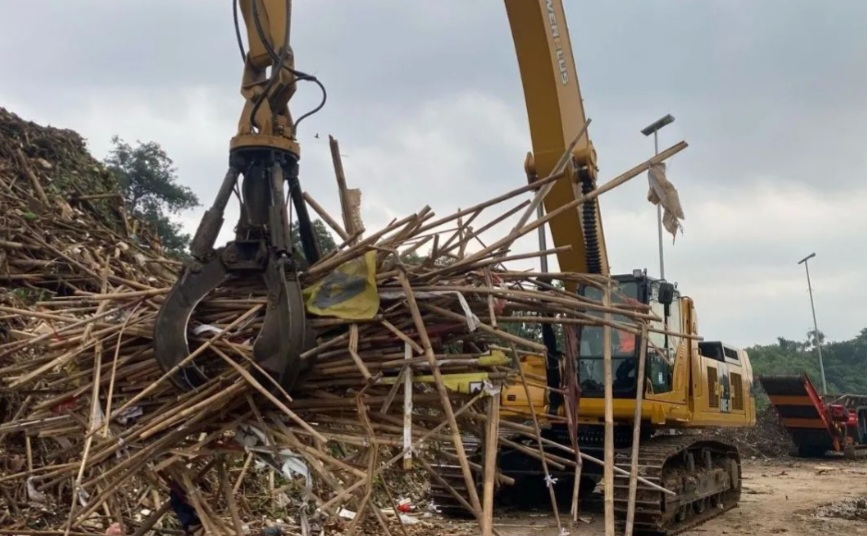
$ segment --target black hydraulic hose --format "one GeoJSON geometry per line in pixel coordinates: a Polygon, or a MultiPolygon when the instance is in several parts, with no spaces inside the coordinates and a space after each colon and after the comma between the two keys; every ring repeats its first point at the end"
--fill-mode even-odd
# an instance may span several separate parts
{"type": "MultiPolygon", "coordinates": [[[[597,209],[597,198],[585,202],[582,207],[582,221],[585,233],[586,252],[588,272],[594,274],[602,274],[602,268],[600,241],[597,231],[597,221],[596,217],[597,209]]],[[[586,196],[594,190],[595,186],[589,173],[585,170],[579,171],[579,178],[582,194],[586,196]]]]}
{"type": "MultiPolygon", "coordinates": [[[[284,68],[291,72],[298,80],[311,81],[318,85],[322,93],[322,99],[317,107],[299,117],[294,123],[293,127],[297,135],[298,126],[304,119],[320,111],[327,102],[327,92],[324,86],[316,77],[284,65],[289,48],[292,4],[291,0],[286,0],[286,29],[284,39],[284,45],[279,56],[273,48],[270,42],[266,37],[259,15],[258,0],[253,0],[252,5],[253,9],[254,25],[258,35],[275,65],[271,76],[261,98],[257,100],[251,112],[250,121],[256,128],[260,128],[254,119],[263,99],[267,97],[276,82],[279,69],[284,68]]],[[[236,30],[240,44],[240,33],[237,21],[237,10],[235,14],[236,30]]]]}
{"type": "Polygon", "coordinates": [[[233,18],[235,30],[236,38],[240,53],[241,54],[242,62],[246,62],[246,52],[244,48],[243,42],[240,30],[240,27],[238,15],[238,0],[232,0],[233,8],[233,18]]]}

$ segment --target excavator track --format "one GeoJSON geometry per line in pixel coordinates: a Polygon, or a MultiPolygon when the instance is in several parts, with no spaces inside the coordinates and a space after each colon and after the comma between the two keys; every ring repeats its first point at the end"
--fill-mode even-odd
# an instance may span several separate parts
{"type": "MultiPolygon", "coordinates": [[[[444,456],[441,462],[434,464],[433,468],[436,472],[436,476],[430,479],[430,488],[429,497],[433,502],[438,512],[446,516],[459,518],[466,517],[472,517],[472,513],[460,502],[448,488],[451,487],[461,495],[469,503],[469,495],[461,468],[456,458],[456,453],[453,444],[447,444],[442,450],[444,456]]],[[[479,449],[481,443],[477,438],[464,436],[462,440],[464,448],[472,460],[479,449]]],[[[481,482],[479,471],[473,470],[474,479],[477,483],[481,482]]],[[[477,493],[481,494],[481,485],[477,485],[477,493]]]]}
{"type": "MultiPolygon", "coordinates": [[[[679,436],[658,436],[642,441],[638,461],[639,475],[648,480],[676,493],[672,496],[637,482],[634,527],[635,535],[673,536],[693,528],[736,507],[741,497],[741,465],[737,448],[725,442],[707,439],[694,435],[679,436]]],[[[615,514],[619,527],[624,528],[628,505],[629,477],[625,475],[615,475],[614,490],[615,514]]],[[[631,449],[625,448],[617,450],[615,464],[627,471],[631,469],[631,449]]]]}
{"type": "MultiPolygon", "coordinates": [[[[700,525],[736,507],[741,497],[741,468],[739,455],[736,447],[728,443],[695,435],[657,436],[642,441],[638,461],[639,475],[651,482],[675,492],[676,496],[669,495],[640,482],[637,483],[634,523],[634,534],[644,536],[675,536],[700,525]]],[[[430,496],[439,511],[448,517],[471,517],[472,515],[443,483],[453,488],[468,501],[468,496],[460,466],[450,459],[434,465],[438,477],[430,480],[430,496]]],[[[629,476],[615,474],[614,487],[615,518],[620,530],[624,529],[628,508],[629,476]]],[[[616,449],[614,464],[628,472],[631,465],[631,447],[616,449]]],[[[477,453],[479,444],[475,438],[464,438],[464,445],[468,453],[477,453]]],[[[479,472],[474,470],[474,477],[480,483],[479,472]]]]}

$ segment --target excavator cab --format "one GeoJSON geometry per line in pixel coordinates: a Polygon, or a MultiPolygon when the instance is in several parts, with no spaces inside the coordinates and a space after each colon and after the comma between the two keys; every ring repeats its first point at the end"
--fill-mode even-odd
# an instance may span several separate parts
{"type": "MultiPolygon", "coordinates": [[[[614,398],[635,398],[637,385],[636,376],[639,352],[642,344],[648,345],[646,375],[645,381],[649,382],[654,392],[665,392],[671,390],[676,347],[665,333],[652,333],[645,341],[635,332],[626,316],[613,314],[610,319],[616,324],[622,324],[623,328],[612,327],[611,338],[612,371],[614,376],[613,393],[614,398]]],[[[662,318],[663,322],[651,322],[651,326],[666,332],[665,327],[679,321],[679,308],[672,305],[678,301],[677,289],[671,283],[647,276],[645,272],[637,270],[630,274],[611,276],[615,284],[610,295],[612,304],[622,305],[650,305],[652,312],[662,318]]],[[[604,332],[601,326],[581,326],[578,337],[578,366],[581,396],[585,398],[604,398],[604,332]]],[[[578,289],[579,294],[591,300],[602,302],[603,291],[596,286],[584,285],[578,289]]],[[[599,311],[590,315],[602,318],[604,313],[599,311]]],[[[679,326],[669,331],[680,332],[679,326]]]]}

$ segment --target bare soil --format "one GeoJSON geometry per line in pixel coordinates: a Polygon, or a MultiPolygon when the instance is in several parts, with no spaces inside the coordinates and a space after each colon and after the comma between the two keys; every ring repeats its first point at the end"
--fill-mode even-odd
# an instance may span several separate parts
{"type": "MultiPolygon", "coordinates": [[[[848,536],[867,536],[867,459],[846,460],[842,459],[810,460],[788,459],[766,461],[750,460],[744,462],[744,491],[740,506],[686,533],[682,536],[726,535],[731,536],[765,536],[785,534],[795,536],[824,536],[830,534],[844,534],[848,536]]],[[[498,515],[494,525],[502,536],[558,536],[557,527],[551,512],[498,515]]],[[[438,519],[433,522],[426,520],[431,533],[441,536],[455,534],[477,534],[478,530],[473,523],[459,523],[438,519]]],[[[583,512],[589,523],[580,523],[569,535],[604,535],[603,514],[601,510],[583,512]]]]}

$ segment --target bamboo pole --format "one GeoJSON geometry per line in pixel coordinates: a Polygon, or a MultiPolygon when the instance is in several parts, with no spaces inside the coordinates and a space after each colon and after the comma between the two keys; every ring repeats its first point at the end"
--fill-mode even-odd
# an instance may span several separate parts
{"type": "Polygon", "coordinates": [[[629,490],[626,522],[624,536],[632,536],[633,531],[638,472],[638,464],[642,419],[642,409],[645,384],[645,375],[648,331],[645,327],[641,333],[637,373],[636,378],[636,393],[631,456],[630,467],[629,490]]]}
{"type": "Polygon", "coordinates": [[[487,404],[488,419],[485,434],[483,496],[483,520],[481,526],[482,536],[493,536],[493,528],[494,488],[497,462],[497,448],[499,433],[499,415],[500,403],[499,392],[494,395],[488,397],[487,404]]]}
{"type": "Polygon", "coordinates": [[[575,461],[573,491],[570,509],[572,525],[578,522],[580,511],[580,494],[583,463],[578,438],[578,429],[577,416],[579,412],[580,396],[580,390],[578,386],[578,374],[577,365],[579,357],[577,352],[578,342],[575,331],[575,325],[562,325],[564,333],[566,362],[564,368],[565,376],[565,386],[566,396],[564,397],[567,426],[569,430],[570,442],[574,451],[575,461]]]}
{"type": "Polygon", "coordinates": [[[359,229],[355,224],[357,215],[353,213],[352,208],[349,203],[347,182],[340,152],[338,140],[329,134],[329,143],[335,175],[338,187],[339,197],[344,223],[344,227],[349,235],[356,236],[355,241],[364,231],[363,227],[359,229]]]}
{"type": "MultiPolygon", "coordinates": [[[[197,305],[191,328],[200,323],[216,334],[189,335],[192,351],[185,359],[206,369],[211,380],[192,392],[178,392],[155,360],[152,345],[154,319],[177,275],[166,259],[90,218],[88,203],[77,204],[73,213],[39,215],[38,225],[22,217],[37,195],[7,204],[29,185],[0,176],[0,202],[10,224],[2,240],[8,272],[0,277],[28,294],[5,301],[0,309],[11,342],[1,345],[0,385],[16,406],[11,421],[0,425],[0,442],[14,432],[23,432],[25,460],[2,479],[5,497],[27,492],[26,483],[39,492],[63,497],[63,529],[70,534],[89,516],[98,515],[129,524],[130,511],[148,497],[157,509],[166,490],[156,474],[184,481],[203,464],[219,461],[197,490],[183,482],[208,531],[237,535],[240,519],[256,519],[259,496],[285,492],[273,484],[275,475],[252,472],[254,456],[273,456],[277,467],[282,463],[278,445],[289,449],[308,466],[314,487],[303,501],[333,515],[339,507],[354,508],[358,515],[350,530],[364,531],[372,515],[384,534],[390,530],[376,501],[395,504],[387,486],[382,497],[373,496],[374,483],[410,464],[428,469],[428,442],[453,442],[457,454],[445,458],[459,465],[469,495],[457,499],[475,514],[484,533],[493,535],[493,496],[498,484],[512,481],[496,471],[496,445],[508,445],[541,462],[545,471],[576,469],[572,512],[576,514],[582,463],[600,463],[607,476],[629,472],[581,452],[577,443],[558,445],[542,436],[538,417],[530,427],[498,418],[505,409],[491,400],[486,410],[474,409],[481,396],[459,394],[468,381],[516,382],[570,399],[565,417],[550,416],[551,423],[577,424],[577,370],[557,387],[502,360],[501,350],[517,356],[545,351],[544,346],[503,329],[514,322],[560,323],[569,333],[586,325],[648,334],[647,322],[657,318],[645,309],[580,298],[533,282],[534,272],[509,271],[505,263],[558,251],[510,252],[515,240],[548,221],[531,215],[560,173],[443,218],[426,208],[405,218],[397,218],[366,239],[344,219],[345,229],[307,194],[306,199],[344,241],[337,250],[297,274],[306,289],[343,263],[375,251],[380,308],[372,318],[310,317],[303,358],[314,364],[289,395],[271,375],[259,376],[252,348],[269,298],[256,282],[242,281],[214,292],[197,305]],[[225,457],[243,452],[241,423],[257,427],[265,444],[253,447],[230,469],[225,457]],[[462,433],[484,434],[487,443],[483,461],[468,459],[462,433]],[[398,252],[433,244],[429,257],[420,265],[404,263],[398,252]],[[483,233],[514,217],[519,221],[507,236],[490,239],[483,233]],[[78,488],[91,494],[84,505],[66,501],[78,488]],[[534,443],[496,437],[501,426],[534,443]],[[380,464],[378,447],[398,453],[380,464]],[[103,409],[106,420],[99,422],[96,410],[103,409]],[[513,198],[532,191],[531,200],[513,198]],[[13,230],[17,221],[26,231],[13,230]]],[[[554,272],[551,278],[605,287],[605,277],[554,272]]],[[[291,513],[303,525],[309,521],[304,510],[291,513]]],[[[636,474],[633,481],[655,487],[636,474]]],[[[128,226],[142,237],[141,226],[128,226]]]]}
{"type": "MultiPolygon", "coordinates": [[[[413,394],[412,390],[413,374],[411,366],[405,366],[401,371],[403,378],[404,399],[403,410],[403,446],[406,453],[403,460],[403,466],[404,470],[411,470],[413,466],[412,453],[411,447],[412,443],[412,434],[413,394]]],[[[412,359],[413,353],[413,347],[409,344],[405,342],[405,360],[408,361],[412,359]]],[[[399,382],[395,382],[396,387],[399,382]]]]}
{"type": "Polygon", "coordinates": [[[325,222],[343,240],[346,241],[350,240],[350,236],[330,215],[308,192],[304,192],[302,195],[304,199],[325,222]]]}
{"type": "Polygon", "coordinates": [[[399,278],[400,282],[406,294],[406,298],[418,333],[421,339],[424,350],[436,382],[436,387],[446,414],[447,421],[451,429],[452,440],[459,460],[463,475],[477,519],[482,518],[481,506],[472,474],[468,465],[466,454],[460,434],[460,430],[445,387],[442,376],[436,361],[429,338],[411,287],[404,273],[400,271],[399,278]]]}
{"type": "MultiPolygon", "coordinates": [[[[614,507],[614,449],[613,396],[613,382],[611,344],[611,327],[606,324],[603,328],[604,392],[604,464],[603,475],[605,536],[615,536],[614,507]]],[[[603,303],[606,308],[610,307],[610,282],[605,288],[603,296],[603,303]]],[[[604,316],[606,322],[611,320],[611,314],[607,311],[604,316]]]]}

